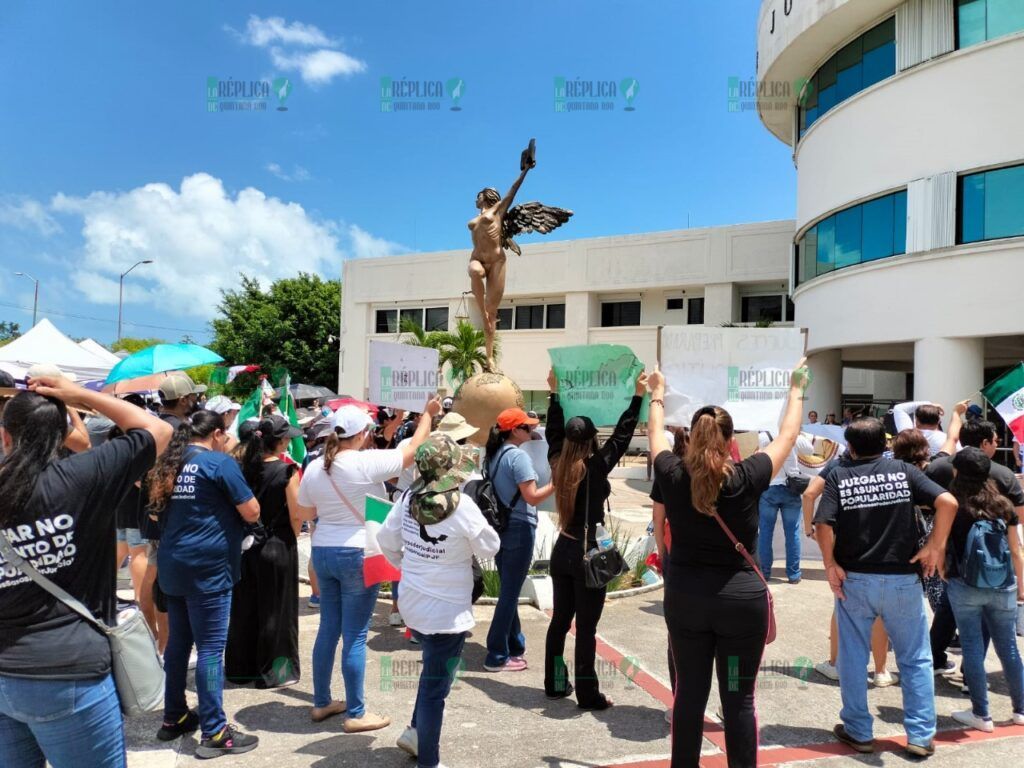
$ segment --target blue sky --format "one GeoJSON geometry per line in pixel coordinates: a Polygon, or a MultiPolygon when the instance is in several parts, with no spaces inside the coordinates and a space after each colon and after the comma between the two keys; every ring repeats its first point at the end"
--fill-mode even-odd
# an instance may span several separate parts
{"type": "Polygon", "coordinates": [[[553,237],[562,239],[789,218],[794,210],[795,180],[789,149],[767,133],[752,111],[728,111],[727,79],[754,76],[757,0],[615,2],[574,0],[496,4],[395,0],[385,3],[86,3],[15,0],[0,5],[0,68],[6,73],[0,126],[0,319],[31,325],[32,284],[12,273],[23,269],[41,280],[40,307],[65,333],[111,342],[116,334],[118,274],[138,260],[155,259],[126,278],[125,335],[207,339],[219,288],[233,286],[241,269],[267,280],[305,270],[337,278],[344,258],[467,247],[475,192],[487,185],[505,190],[517,173],[519,152],[531,136],[538,140],[538,164],[518,197],[574,209],[573,220],[553,237]],[[274,97],[263,112],[207,112],[206,87],[208,76],[237,81],[289,79],[292,89],[281,112],[274,97]],[[619,95],[611,110],[555,112],[553,79],[560,75],[572,82],[637,80],[632,112],[619,95]],[[380,77],[417,82],[463,80],[461,111],[443,94],[437,110],[381,112],[380,77]]]}

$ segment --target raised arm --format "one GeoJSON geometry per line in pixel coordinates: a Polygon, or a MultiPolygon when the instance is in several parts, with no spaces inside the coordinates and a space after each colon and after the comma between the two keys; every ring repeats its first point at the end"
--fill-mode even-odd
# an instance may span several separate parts
{"type": "Polygon", "coordinates": [[[897,433],[906,429],[911,429],[915,428],[915,424],[913,416],[919,406],[924,405],[930,405],[930,401],[915,401],[898,404],[893,407],[894,425],[897,433]]]}
{"type": "Polygon", "coordinates": [[[647,374],[642,371],[638,377],[635,386],[635,392],[628,407],[622,414],[612,434],[601,447],[598,452],[608,473],[615,467],[628,448],[633,436],[636,427],[643,398],[647,388],[647,374]]]}
{"type": "Polygon", "coordinates": [[[511,205],[530,168],[530,166],[522,170],[519,176],[509,189],[505,196],[500,202],[498,208],[498,213],[503,216],[511,205]]]}
{"type": "Polygon", "coordinates": [[[90,449],[91,443],[87,429],[80,415],[77,410],[73,408],[69,408],[67,412],[71,423],[71,429],[68,434],[65,441],[65,447],[76,453],[82,452],[90,449]]]}
{"type": "Polygon", "coordinates": [[[548,455],[549,463],[559,456],[563,448],[565,432],[564,413],[559,400],[557,378],[552,368],[548,375],[548,382],[550,394],[546,425],[545,438],[549,444],[548,455]]]}
{"type": "Polygon", "coordinates": [[[664,431],[664,410],[665,378],[656,364],[654,372],[647,378],[647,385],[651,396],[649,405],[648,428],[647,426],[650,453],[653,460],[664,451],[672,451],[664,431]]]}
{"type": "Polygon", "coordinates": [[[946,440],[940,448],[940,452],[945,453],[951,456],[955,453],[963,421],[963,417],[970,403],[969,399],[955,404],[946,435],[946,440]]]}
{"type": "Polygon", "coordinates": [[[808,372],[804,365],[807,358],[802,358],[791,375],[791,384],[788,398],[781,421],[778,436],[762,450],[772,460],[772,477],[777,474],[792,451],[798,438],[802,419],[802,392],[808,382],[808,372]]]}

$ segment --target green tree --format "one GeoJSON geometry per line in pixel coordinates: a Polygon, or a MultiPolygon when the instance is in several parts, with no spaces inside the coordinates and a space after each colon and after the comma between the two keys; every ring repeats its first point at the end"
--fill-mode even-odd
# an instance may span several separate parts
{"type": "Polygon", "coordinates": [[[288,368],[294,383],[318,384],[332,388],[337,384],[339,341],[337,337],[340,312],[341,286],[338,280],[322,280],[319,276],[302,273],[297,277],[277,280],[265,291],[256,279],[242,274],[240,289],[223,291],[218,310],[220,316],[213,320],[214,339],[209,346],[230,364],[256,364],[266,374],[279,367],[288,368]]]}
{"type": "MultiPolygon", "coordinates": [[[[439,373],[448,368],[449,381],[455,390],[467,379],[483,370],[486,360],[485,347],[486,335],[467,320],[459,320],[454,331],[438,331],[426,332],[417,324],[407,318],[402,321],[400,332],[409,335],[402,340],[408,344],[439,350],[439,373]]],[[[495,359],[499,357],[500,349],[496,339],[495,348],[495,359]]]]}
{"type": "Polygon", "coordinates": [[[165,340],[157,338],[140,338],[124,337],[110,345],[111,352],[125,351],[130,354],[134,354],[142,350],[155,345],[167,343],[165,340]]]}
{"type": "Polygon", "coordinates": [[[14,322],[0,321],[0,346],[3,346],[17,338],[21,335],[19,323],[14,322]]]}

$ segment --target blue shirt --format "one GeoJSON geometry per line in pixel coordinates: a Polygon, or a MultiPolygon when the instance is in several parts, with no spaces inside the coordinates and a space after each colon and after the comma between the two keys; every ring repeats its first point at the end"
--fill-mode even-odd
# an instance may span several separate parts
{"type": "Polygon", "coordinates": [[[240,578],[241,545],[247,528],[236,507],[254,497],[236,461],[229,455],[190,445],[186,452],[184,464],[163,514],[165,524],[158,551],[158,575],[160,587],[166,595],[181,596],[219,592],[231,589],[240,578]]]}
{"type": "MultiPolygon", "coordinates": [[[[488,468],[496,492],[502,502],[507,505],[515,495],[521,483],[538,480],[530,456],[518,447],[507,444],[500,449],[488,468]]],[[[534,507],[526,503],[521,494],[510,514],[509,520],[537,526],[537,513],[534,507]]]]}

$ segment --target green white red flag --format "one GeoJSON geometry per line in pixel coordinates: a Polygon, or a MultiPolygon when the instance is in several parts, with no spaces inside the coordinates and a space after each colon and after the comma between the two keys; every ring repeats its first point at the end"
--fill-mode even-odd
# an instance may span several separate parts
{"type": "Polygon", "coordinates": [[[399,581],[401,577],[400,571],[387,560],[379,546],[377,539],[378,533],[385,521],[392,508],[392,503],[367,494],[365,504],[364,584],[368,587],[386,581],[399,581]]]}
{"type": "Polygon", "coordinates": [[[1017,365],[987,385],[982,390],[982,394],[995,408],[1009,428],[1018,442],[1024,443],[1024,362],[1017,365]]]}

